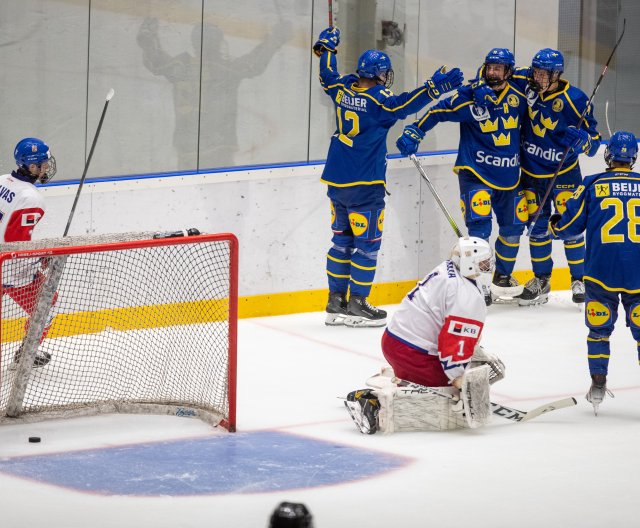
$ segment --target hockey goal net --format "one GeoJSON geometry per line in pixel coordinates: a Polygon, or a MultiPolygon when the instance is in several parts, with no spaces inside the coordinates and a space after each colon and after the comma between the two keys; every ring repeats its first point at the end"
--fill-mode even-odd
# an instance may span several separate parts
{"type": "Polygon", "coordinates": [[[2,279],[0,338],[0,423],[110,412],[169,414],[196,417],[234,432],[235,419],[238,241],[232,234],[205,235],[154,239],[151,232],[88,237],[73,237],[2,245],[0,253],[0,275],[2,279]]]}

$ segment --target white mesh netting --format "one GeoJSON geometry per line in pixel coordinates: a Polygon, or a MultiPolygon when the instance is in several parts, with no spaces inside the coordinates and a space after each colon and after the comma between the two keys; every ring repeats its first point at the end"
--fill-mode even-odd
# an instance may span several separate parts
{"type": "MultiPolygon", "coordinates": [[[[231,277],[231,240],[209,235],[168,240],[151,240],[151,232],[87,237],[74,237],[1,246],[2,254],[33,249],[65,248],[66,260],[57,291],[57,297],[44,322],[46,336],[37,349],[36,358],[52,356],[48,364],[28,369],[26,389],[20,403],[22,416],[75,411],[84,415],[88,409],[133,412],[161,412],[195,415],[212,422],[229,421],[229,379],[235,380],[230,342],[230,325],[235,325],[235,315],[230,319],[231,277]],[[123,247],[134,240],[136,247],[123,247]]],[[[38,291],[43,291],[50,268],[40,254],[35,257],[2,260],[2,323],[0,329],[0,415],[4,416],[15,391],[14,385],[22,370],[16,360],[28,328],[28,312],[33,312],[38,291]]]]}

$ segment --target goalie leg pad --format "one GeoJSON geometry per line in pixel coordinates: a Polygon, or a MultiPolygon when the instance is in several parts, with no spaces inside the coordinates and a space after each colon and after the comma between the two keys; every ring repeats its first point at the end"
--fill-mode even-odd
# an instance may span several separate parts
{"type": "Polygon", "coordinates": [[[464,407],[464,412],[469,428],[476,428],[487,424],[491,419],[490,385],[489,381],[491,368],[487,365],[483,365],[475,368],[467,368],[463,375],[461,393],[461,397],[464,407]]]}
{"type": "MultiPolygon", "coordinates": [[[[419,389],[412,389],[397,387],[387,387],[376,391],[380,404],[380,409],[378,415],[378,429],[385,434],[396,432],[421,431],[434,431],[458,429],[469,427],[457,399],[452,399],[419,389]]],[[[457,389],[450,387],[438,387],[440,391],[457,396],[457,389]]]]}

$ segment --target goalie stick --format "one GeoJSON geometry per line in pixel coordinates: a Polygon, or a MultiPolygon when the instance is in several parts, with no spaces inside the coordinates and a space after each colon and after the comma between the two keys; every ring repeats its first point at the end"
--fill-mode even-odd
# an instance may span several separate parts
{"type": "MultiPolygon", "coordinates": [[[[491,410],[493,414],[512,421],[519,422],[523,422],[528,421],[548,412],[577,405],[576,399],[572,397],[554,401],[544,405],[535,408],[529,411],[523,411],[509,407],[504,405],[491,402],[491,410]]],[[[456,399],[450,394],[444,393],[435,388],[421,385],[403,380],[399,380],[399,387],[424,391],[435,394],[448,399],[456,399]]]]}

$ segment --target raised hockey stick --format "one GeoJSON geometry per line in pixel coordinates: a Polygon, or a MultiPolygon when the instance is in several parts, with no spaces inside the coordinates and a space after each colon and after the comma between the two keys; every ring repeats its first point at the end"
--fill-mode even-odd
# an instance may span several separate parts
{"type": "Polygon", "coordinates": [[[329,23],[329,27],[333,27],[333,5],[332,0],[328,0],[328,13],[329,23]]]}
{"type": "MultiPolygon", "coordinates": [[[[591,95],[588,100],[578,122],[577,128],[580,129],[586,115],[607,71],[610,63],[625,33],[626,19],[623,19],[623,26],[622,31],[603,69],[591,95]]],[[[538,207],[537,212],[530,225],[529,232],[533,229],[533,226],[537,223],[538,219],[549,196],[568,153],[572,146],[568,145],[563,152],[557,167],[552,177],[545,193],[538,207]]]]}
{"type": "Polygon", "coordinates": [[[408,157],[412,160],[422,177],[426,182],[436,201],[445,215],[450,225],[458,238],[462,238],[463,236],[455,221],[449,212],[441,199],[432,183],[424,170],[420,162],[415,155],[416,154],[412,154],[408,157]]]}
{"type": "MultiPolygon", "coordinates": [[[[577,405],[575,398],[571,397],[554,401],[544,405],[535,408],[529,411],[523,411],[492,402],[490,404],[492,413],[506,419],[517,422],[526,422],[548,412],[577,405]]],[[[437,388],[429,387],[402,380],[400,380],[398,386],[404,388],[418,390],[438,395],[445,398],[452,399],[456,399],[453,395],[439,391],[437,388]]]]}
{"type": "Polygon", "coordinates": [[[67,236],[75,211],[78,201],[92,157],[101,129],[109,103],[114,94],[114,90],[112,87],[107,94],[106,99],[99,122],[90,150],[78,188],[63,235],[63,238],[67,236]]]}

